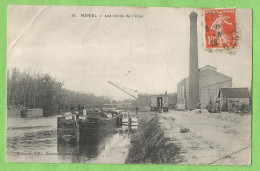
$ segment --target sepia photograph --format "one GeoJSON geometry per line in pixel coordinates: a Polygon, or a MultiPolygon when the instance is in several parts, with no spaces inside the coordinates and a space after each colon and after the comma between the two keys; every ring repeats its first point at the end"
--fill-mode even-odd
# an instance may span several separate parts
{"type": "Polygon", "coordinates": [[[159,164],[182,165],[251,165],[252,135],[252,9],[220,8],[205,9],[201,8],[145,7],[75,6],[14,5],[8,5],[7,21],[7,99],[6,162],[47,163],[96,163],[119,164],[159,164]]]}

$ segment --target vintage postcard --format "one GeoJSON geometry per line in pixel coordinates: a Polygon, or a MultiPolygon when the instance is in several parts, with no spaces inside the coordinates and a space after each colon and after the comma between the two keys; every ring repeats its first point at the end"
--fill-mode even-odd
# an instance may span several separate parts
{"type": "Polygon", "coordinates": [[[252,10],[231,8],[211,9],[154,7],[116,7],[9,5],[8,9],[7,106],[7,139],[6,162],[74,163],[159,164],[190,165],[251,165],[252,71],[252,10]]]}

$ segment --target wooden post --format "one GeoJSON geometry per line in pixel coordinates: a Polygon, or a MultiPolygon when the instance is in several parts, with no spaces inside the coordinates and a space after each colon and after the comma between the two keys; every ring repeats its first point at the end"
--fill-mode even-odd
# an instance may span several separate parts
{"type": "Polygon", "coordinates": [[[129,107],[128,110],[128,138],[129,138],[131,127],[131,118],[129,112],[129,107]]]}
{"type": "Polygon", "coordinates": [[[131,124],[131,116],[129,115],[129,111],[128,114],[128,125],[130,128],[131,124]]]}
{"type": "Polygon", "coordinates": [[[129,119],[128,123],[129,121],[129,126],[133,125],[131,124],[132,122],[131,116],[130,115],[129,119]]]}
{"type": "Polygon", "coordinates": [[[129,108],[128,110],[127,118],[128,120],[128,126],[129,124],[129,108]]]}
{"type": "Polygon", "coordinates": [[[77,119],[76,124],[76,134],[77,142],[79,142],[80,138],[79,124],[77,119]]]}
{"type": "Polygon", "coordinates": [[[122,116],[119,112],[118,119],[118,123],[120,127],[122,124],[122,116]]]}

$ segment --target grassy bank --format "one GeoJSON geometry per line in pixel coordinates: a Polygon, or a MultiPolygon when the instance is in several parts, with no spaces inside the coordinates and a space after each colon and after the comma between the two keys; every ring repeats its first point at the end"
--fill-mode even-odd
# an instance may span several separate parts
{"type": "Polygon", "coordinates": [[[158,116],[154,115],[152,116],[148,114],[145,114],[140,116],[139,125],[137,132],[132,135],[130,145],[129,153],[127,158],[126,163],[142,163],[165,164],[175,164],[175,160],[177,155],[179,154],[180,150],[176,145],[172,143],[170,138],[166,138],[164,135],[164,131],[161,127],[159,123],[159,119],[158,116]]]}

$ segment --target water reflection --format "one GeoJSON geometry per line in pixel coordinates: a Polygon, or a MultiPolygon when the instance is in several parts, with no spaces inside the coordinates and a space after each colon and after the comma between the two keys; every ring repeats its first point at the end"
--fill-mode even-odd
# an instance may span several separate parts
{"type": "MultiPolygon", "coordinates": [[[[115,147],[113,153],[117,153],[116,148],[123,144],[127,144],[126,142],[130,143],[129,142],[129,138],[128,140],[130,134],[136,131],[135,127],[133,129],[127,126],[123,126],[122,128],[117,128],[117,131],[113,130],[105,129],[99,128],[101,129],[88,129],[81,133],[79,143],[75,144],[70,144],[62,140],[58,140],[58,153],[61,157],[62,158],[67,158],[70,153],[72,155],[71,161],[80,163],[93,160],[97,162],[103,162],[99,160],[104,157],[104,155],[108,157],[111,157],[111,150],[114,146],[115,147]],[[103,153],[103,156],[99,155],[103,153]],[[75,155],[77,156],[75,159],[75,155]]],[[[104,163],[109,162],[107,161],[103,161],[104,163]]],[[[107,160],[109,159],[105,159],[103,160],[107,160]]]]}
{"type": "Polygon", "coordinates": [[[80,143],[70,144],[60,139],[57,139],[57,117],[53,117],[49,118],[33,119],[14,118],[11,124],[7,124],[7,160],[13,162],[39,162],[72,163],[124,163],[127,156],[130,143],[130,135],[137,130],[136,127],[123,126],[115,129],[110,128],[100,129],[88,129],[80,134],[80,143]],[[23,153],[30,153],[34,155],[17,155],[18,152],[23,153]]]}

